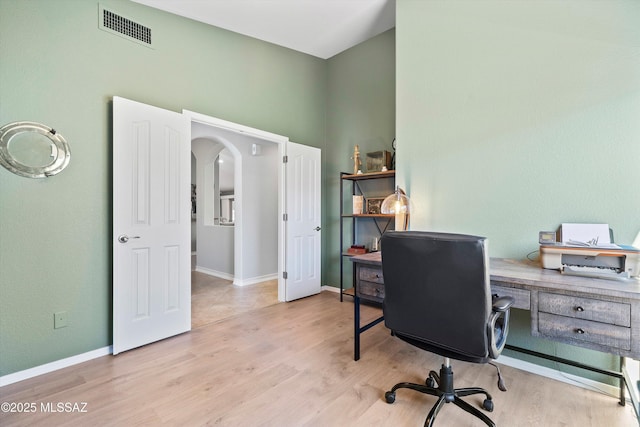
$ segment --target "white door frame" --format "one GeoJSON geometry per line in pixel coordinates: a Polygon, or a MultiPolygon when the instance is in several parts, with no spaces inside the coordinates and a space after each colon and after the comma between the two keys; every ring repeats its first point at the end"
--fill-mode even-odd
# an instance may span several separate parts
{"type": "MultiPolygon", "coordinates": [[[[196,122],[201,124],[255,137],[270,142],[277,144],[279,156],[282,159],[285,154],[286,144],[290,139],[287,137],[242,125],[188,110],[183,110],[183,114],[189,119],[191,123],[196,122]]],[[[285,301],[285,283],[281,273],[285,270],[285,242],[285,228],[282,220],[285,210],[285,199],[284,201],[285,187],[283,168],[278,168],[278,248],[278,301],[285,301]]],[[[234,227],[234,274],[242,271],[242,253],[243,245],[242,224],[238,227],[234,227]]],[[[236,162],[236,169],[235,174],[236,188],[242,188],[242,175],[240,169],[241,162],[236,162]]],[[[236,209],[242,216],[242,197],[240,194],[236,201],[236,209]]]]}

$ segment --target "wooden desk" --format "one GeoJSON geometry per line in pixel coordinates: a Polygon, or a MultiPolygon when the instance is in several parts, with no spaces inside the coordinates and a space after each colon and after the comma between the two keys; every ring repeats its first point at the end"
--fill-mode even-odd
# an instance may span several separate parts
{"type": "MultiPolygon", "coordinates": [[[[512,296],[515,300],[513,307],[531,311],[531,335],[615,355],[621,356],[621,372],[604,370],[587,366],[577,362],[511,346],[507,348],[616,377],[621,380],[621,404],[624,404],[624,356],[640,360],[640,280],[613,280],[564,275],[557,271],[542,269],[537,263],[492,257],[490,261],[490,275],[492,294],[500,296],[512,296]]],[[[382,273],[381,252],[376,252],[350,258],[354,265],[354,284],[355,288],[354,315],[355,330],[354,359],[358,360],[360,356],[360,334],[383,320],[383,316],[366,325],[360,326],[359,306],[361,299],[369,302],[380,303],[384,300],[384,282],[382,273]]]]}

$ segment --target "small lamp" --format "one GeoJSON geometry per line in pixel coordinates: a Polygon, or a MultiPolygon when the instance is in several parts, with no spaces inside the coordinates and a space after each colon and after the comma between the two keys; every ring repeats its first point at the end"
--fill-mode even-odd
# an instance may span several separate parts
{"type": "Polygon", "coordinates": [[[391,214],[395,215],[395,230],[404,231],[408,229],[410,213],[410,199],[402,189],[398,185],[395,192],[384,199],[381,206],[381,214],[391,214]]]}

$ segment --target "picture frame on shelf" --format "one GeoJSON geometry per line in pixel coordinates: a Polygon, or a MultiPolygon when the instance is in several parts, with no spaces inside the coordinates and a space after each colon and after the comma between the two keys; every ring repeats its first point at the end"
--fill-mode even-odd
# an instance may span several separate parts
{"type": "Polygon", "coordinates": [[[367,198],[366,201],[366,214],[375,215],[380,214],[381,212],[381,206],[384,199],[385,198],[367,198]]]}
{"type": "Polygon", "coordinates": [[[384,171],[392,169],[391,153],[385,150],[367,153],[366,154],[366,169],[367,173],[378,172],[384,171]]]}

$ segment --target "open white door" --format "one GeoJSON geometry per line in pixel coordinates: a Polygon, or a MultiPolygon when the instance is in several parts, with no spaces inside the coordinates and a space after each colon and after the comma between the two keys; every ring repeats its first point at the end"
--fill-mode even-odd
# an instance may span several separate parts
{"type": "Polygon", "coordinates": [[[190,155],[189,122],[184,115],[114,96],[113,103],[113,354],[114,354],[191,330],[190,241],[190,155]]]}
{"type": "Polygon", "coordinates": [[[285,301],[290,301],[319,293],[321,289],[321,156],[320,149],[290,142],[286,142],[286,148],[287,161],[284,165],[285,171],[285,210],[287,217],[285,223],[285,277],[284,281],[285,293],[285,301]]]}

